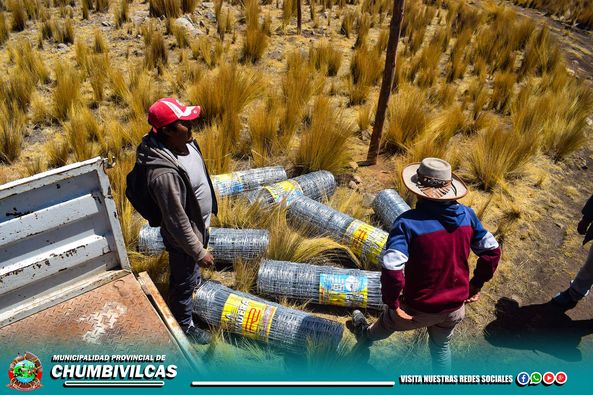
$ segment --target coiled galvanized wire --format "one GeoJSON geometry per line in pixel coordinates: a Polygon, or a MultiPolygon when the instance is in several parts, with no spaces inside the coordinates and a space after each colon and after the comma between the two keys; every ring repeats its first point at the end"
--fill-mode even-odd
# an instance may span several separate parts
{"type": "Polygon", "coordinates": [[[317,171],[273,184],[262,187],[248,194],[247,197],[252,204],[256,200],[267,204],[278,203],[285,198],[289,205],[293,198],[297,196],[303,195],[315,200],[321,200],[329,198],[335,192],[336,186],[335,178],[331,172],[325,171],[317,171]]]}
{"type": "Polygon", "coordinates": [[[286,173],[283,167],[279,166],[273,166],[240,171],[212,176],[213,187],[220,197],[233,196],[237,195],[241,193],[254,190],[262,186],[288,179],[286,173]]]}
{"type": "Polygon", "coordinates": [[[392,189],[387,189],[378,193],[373,201],[372,205],[374,212],[378,215],[386,230],[390,231],[395,219],[404,212],[410,210],[410,206],[405,201],[398,193],[398,192],[392,189]]]}
{"type": "Polygon", "coordinates": [[[257,279],[257,288],[259,293],[276,297],[281,296],[300,301],[309,300],[317,304],[353,307],[370,308],[379,310],[383,308],[381,293],[380,272],[365,271],[356,269],[346,269],[328,266],[322,266],[284,261],[262,260],[257,279]]]}
{"type": "Polygon", "coordinates": [[[372,265],[378,265],[382,256],[384,247],[387,241],[388,233],[362,221],[358,220],[305,196],[296,196],[288,207],[287,216],[291,224],[304,228],[318,234],[327,236],[340,243],[347,245],[365,266],[372,265]]]}
{"type": "Polygon", "coordinates": [[[207,281],[200,285],[194,294],[193,301],[193,310],[203,321],[212,326],[259,341],[296,353],[301,353],[307,350],[307,346],[311,344],[324,346],[331,350],[335,350],[341,341],[344,327],[339,323],[312,315],[302,311],[287,308],[277,304],[252,295],[233,290],[218,283],[207,281]]]}
{"type": "MultiPolygon", "coordinates": [[[[208,248],[217,263],[228,264],[232,264],[236,259],[249,260],[255,260],[261,258],[267,250],[269,243],[269,231],[260,229],[243,229],[209,228],[210,236],[208,248]]],[[[159,227],[151,227],[145,224],[141,229],[139,235],[138,247],[139,251],[145,254],[150,255],[158,254],[165,249],[159,227]]]]}

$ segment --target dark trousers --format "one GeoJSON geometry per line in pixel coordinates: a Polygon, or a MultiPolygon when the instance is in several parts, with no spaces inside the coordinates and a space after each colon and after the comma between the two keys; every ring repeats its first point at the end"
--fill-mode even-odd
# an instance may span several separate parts
{"type": "Polygon", "coordinates": [[[192,323],[193,302],[192,297],[194,289],[198,285],[200,278],[200,273],[198,265],[192,258],[179,250],[169,249],[169,264],[170,268],[169,289],[168,305],[173,315],[180,325],[184,329],[192,323]]]}

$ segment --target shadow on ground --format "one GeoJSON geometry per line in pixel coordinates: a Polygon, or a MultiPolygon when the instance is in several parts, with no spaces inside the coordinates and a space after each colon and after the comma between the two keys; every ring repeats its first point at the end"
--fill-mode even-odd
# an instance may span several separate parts
{"type": "Polygon", "coordinates": [[[514,300],[507,298],[500,298],[496,305],[496,319],[487,325],[484,330],[485,339],[494,346],[523,350],[533,350],[548,354],[565,361],[573,362],[582,361],[582,355],[579,346],[583,337],[593,333],[593,319],[585,320],[572,320],[566,313],[551,302],[521,306],[514,300]]]}

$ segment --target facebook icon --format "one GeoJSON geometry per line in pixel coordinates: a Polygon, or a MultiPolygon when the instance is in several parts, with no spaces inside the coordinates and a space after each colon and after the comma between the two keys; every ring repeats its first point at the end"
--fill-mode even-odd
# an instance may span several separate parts
{"type": "Polygon", "coordinates": [[[516,383],[520,386],[524,386],[528,384],[529,384],[530,379],[530,375],[526,372],[522,372],[518,374],[516,378],[516,383]]]}

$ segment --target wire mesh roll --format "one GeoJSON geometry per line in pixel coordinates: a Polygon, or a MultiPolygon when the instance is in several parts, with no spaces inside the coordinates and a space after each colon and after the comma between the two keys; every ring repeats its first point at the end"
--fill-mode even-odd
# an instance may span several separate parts
{"type": "Polygon", "coordinates": [[[257,280],[258,293],[277,297],[282,296],[301,301],[310,300],[314,303],[327,305],[369,308],[381,310],[383,306],[381,295],[380,273],[355,269],[349,269],[273,260],[263,260],[260,265],[257,280]]]}
{"type": "Polygon", "coordinates": [[[392,189],[387,189],[378,193],[373,201],[372,206],[374,211],[380,218],[385,229],[390,230],[396,218],[404,212],[410,210],[410,206],[405,201],[398,193],[398,192],[392,189]]]}
{"type": "Polygon", "coordinates": [[[378,265],[383,252],[383,248],[387,242],[388,233],[362,221],[358,220],[305,196],[299,196],[294,198],[287,211],[288,218],[293,225],[306,228],[318,234],[325,235],[340,243],[347,245],[364,265],[378,265]]]}
{"type": "Polygon", "coordinates": [[[233,290],[218,283],[207,281],[200,286],[196,291],[193,298],[193,310],[203,321],[215,327],[220,327],[224,330],[272,345],[296,353],[305,352],[308,344],[321,345],[335,351],[341,340],[344,326],[336,322],[315,316],[305,312],[288,308],[252,295],[233,290]]]}
{"type": "MultiPolygon", "coordinates": [[[[209,228],[210,236],[208,248],[217,263],[226,264],[232,264],[236,259],[249,260],[255,260],[261,258],[267,250],[269,242],[269,233],[267,230],[255,229],[239,229],[217,228],[209,228]]],[[[138,246],[139,251],[145,254],[150,255],[158,254],[165,249],[159,227],[151,227],[145,224],[140,231],[138,246]]]]}
{"type": "Polygon", "coordinates": [[[225,263],[232,264],[236,259],[249,260],[249,261],[259,259],[266,253],[269,243],[269,231],[260,229],[238,229],[216,228],[210,228],[210,237],[208,247],[217,263],[225,263]]]}
{"type": "Polygon", "coordinates": [[[218,192],[220,197],[233,196],[237,195],[241,193],[254,190],[262,186],[288,179],[286,173],[283,167],[279,166],[252,169],[217,175],[212,177],[213,188],[218,192]]]}
{"type": "Polygon", "coordinates": [[[289,205],[296,196],[303,195],[315,200],[320,200],[329,198],[335,192],[336,186],[335,178],[331,172],[321,170],[306,174],[287,180],[262,187],[248,194],[248,198],[252,204],[257,200],[267,204],[278,203],[284,199],[286,199],[289,205]]]}

